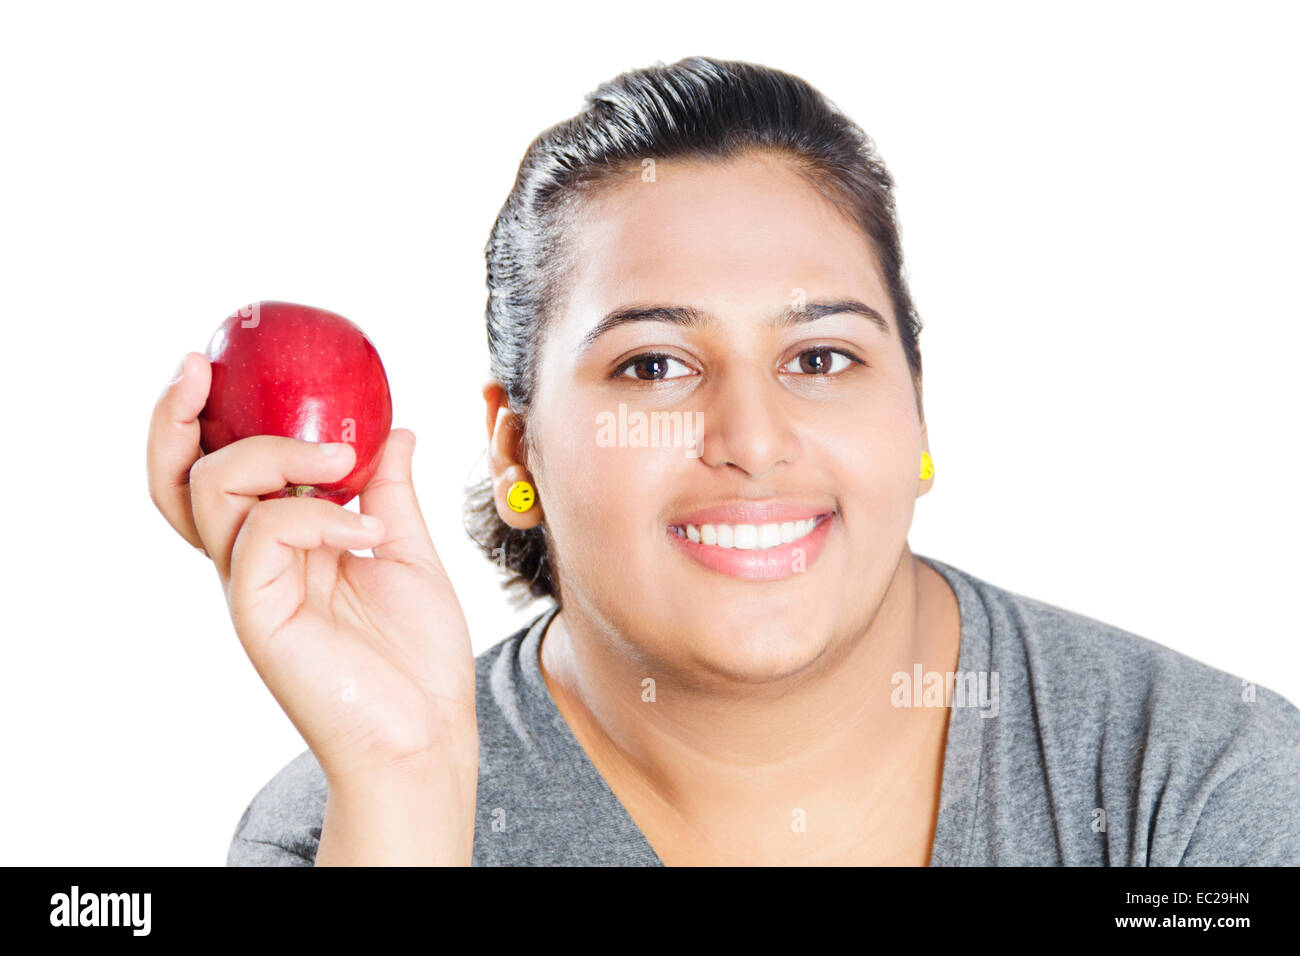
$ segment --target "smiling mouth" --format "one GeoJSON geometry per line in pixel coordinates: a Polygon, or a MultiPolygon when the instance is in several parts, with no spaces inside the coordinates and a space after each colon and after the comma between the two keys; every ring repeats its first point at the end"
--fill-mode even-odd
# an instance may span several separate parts
{"type": "Polygon", "coordinates": [[[777,548],[797,542],[808,536],[820,525],[834,515],[832,511],[809,518],[797,521],[757,525],[751,524],[705,524],[701,526],[689,524],[669,526],[668,530],[680,537],[702,545],[722,549],[759,551],[777,548]]]}

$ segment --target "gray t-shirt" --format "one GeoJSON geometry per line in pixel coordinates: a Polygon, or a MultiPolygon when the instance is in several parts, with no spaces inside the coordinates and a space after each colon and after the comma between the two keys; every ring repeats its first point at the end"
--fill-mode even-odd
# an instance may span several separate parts
{"type": "MultiPolygon", "coordinates": [[[[956,678],[898,674],[890,691],[897,706],[951,703],[938,818],[930,865],[1300,865],[1300,711],[1282,696],[1110,625],[1004,590],[935,559],[917,555],[946,578],[961,604],[961,640],[956,678]]],[[[476,657],[480,757],[473,865],[662,865],[649,843],[589,759],[555,706],[541,675],[538,654],[543,631],[557,611],[553,606],[528,626],[476,657]]],[[[256,795],[237,826],[226,865],[311,866],[318,847],[327,793],[323,772],[309,749],[288,764],[256,795]]]]}

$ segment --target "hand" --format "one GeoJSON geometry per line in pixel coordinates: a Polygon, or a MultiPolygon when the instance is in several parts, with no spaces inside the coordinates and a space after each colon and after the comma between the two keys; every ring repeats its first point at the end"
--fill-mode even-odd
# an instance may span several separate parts
{"type": "Polygon", "coordinates": [[[410,478],[415,435],[407,429],[391,430],[376,473],[360,494],[360,515],[320,498],[258,499],[289,484],[315,484],[338,480],[351,470],[355,457],[349,444],[324,445],[276,436],[247,437],[205,456],[200,453],[198,415],[207,398],[211,370],[204,355],[191,352],[182,362],[183,374],[167,386],[154,409],[148,444],[149,489],[155,504],[180,535],[211,557],[223,585],[235,629],[256,670],[313,751],[332,786],[358,793],[365,779],[442,779],[457,819],[447,825],[463,846],[467,826],[471,844],[478,761],[474,661],[465,617],[425,526],[410,478]],[[373,557],[353,556],[348,549],[372,549],[373,557]]]}

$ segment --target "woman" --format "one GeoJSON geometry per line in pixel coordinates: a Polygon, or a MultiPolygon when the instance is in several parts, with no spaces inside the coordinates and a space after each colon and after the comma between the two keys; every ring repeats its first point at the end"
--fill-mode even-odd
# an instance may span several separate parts
{"type": "Polygon", "coordinates": [[[552,597],[554,607],[474,660],[464,618],[422,520],[410,480],[413,434],[395,429],[356,515],[320,499],[257,500],[287,483],[328,482],[351,470],[352,449],[258,436],[200,458],[195,419],[207,396],[209,366],[193,352],[157,405],[150,440],[150,491],[170,523],[217,564],[241,643],[309,745],[248,806],[230,849],[229,864],[1107,864],[1300,863],[1300,712],[1281,697],[1119,629],[998,588],[907,547],[914,502],[933,485],[915,314],[905,280],[890,178],[864,134],[804,81],[757,65],[694,58],[624,74],[592,93],[583,112],[532,142],[486,248],[492,381],[484,388],[492,477],[469,498],[469,529],[488,557],[504,562],[521,597],[552,597]]]}

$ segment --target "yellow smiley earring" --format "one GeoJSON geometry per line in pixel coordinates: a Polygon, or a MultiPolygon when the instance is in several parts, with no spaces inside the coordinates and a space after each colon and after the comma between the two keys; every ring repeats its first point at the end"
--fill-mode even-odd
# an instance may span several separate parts
{"type": "Polygon", "coordinates": [[[520,513],[525,512],[532,508],[535,500],[535,492],[533,487],[529,482],[520,480],[513,483],[510,488],[507,495],[507,503],[512,510],[520,513]]]}
{"type": "Polygon", "coordinates": [[[928,451],[922,451],[921,458],[920,476],[921,480],[926,480],[932,477],[934,473],[934,466],[933,461],[928,451]]]}

